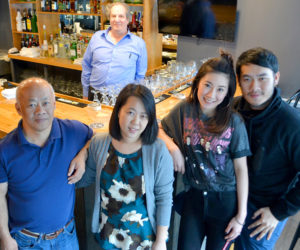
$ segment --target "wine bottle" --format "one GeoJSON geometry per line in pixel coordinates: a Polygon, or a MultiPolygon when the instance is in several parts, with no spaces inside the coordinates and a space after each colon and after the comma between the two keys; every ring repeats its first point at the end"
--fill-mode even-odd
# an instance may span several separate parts
{"type": "Polygon", "coordinates": [[[37,21],[36,11],[34,9],[31,14],[32,18],[31,16],[31,22],[32,32],[36,33],[38,32],[37,21]]]}
{"type": "Polygon", "coordinates": [[[26,9],[23,10],[22,25],[22,29],[25,33],[27,30],[27,18],[26,9]]]}
{"type": "Polygon", "coordinates": [[[31,9],[29,8],[28,10],[26,22],[27,30],[28,32],[32,32],[31,19],[32,15],[31,17],[31,9]]]}
{"type": "Polygon", "coordinates": [[[19,9],[17,10],[16,23],[16,29],[19,33],[20,32],[23,30],[22,27],[22,17],[19,9]]]}

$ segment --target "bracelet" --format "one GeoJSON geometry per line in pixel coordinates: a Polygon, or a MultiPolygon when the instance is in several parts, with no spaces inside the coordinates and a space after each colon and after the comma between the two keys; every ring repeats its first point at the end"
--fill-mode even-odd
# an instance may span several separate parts
{"type": "Polygon", "coordinates": [[[246,222],[242,223],[235,217],[234,218],[235,220],[239,225],[244,226],[246,224],[244,223],[246,222]]]}

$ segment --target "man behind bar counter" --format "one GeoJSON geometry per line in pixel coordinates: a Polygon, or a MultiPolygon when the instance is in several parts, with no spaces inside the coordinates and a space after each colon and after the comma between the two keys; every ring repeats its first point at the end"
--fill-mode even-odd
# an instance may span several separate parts
{"type": "Polygon", "coordinates": [[[106,30],[96,32],[92,37],[84,56],[82,63],[82,73],[81,78],[83,90],[83,98],[86,99],[93,100],[93,95],[91,91],[92,89],[98,90],[102,87],[111,87],[116,84],[121,84],[121,89],[127,84],[144,78],[147,68],[147,52],[145,42],[140,38],[132,34],[128,29],[129,17],[130,17],[129,8],[125,3],[117,2],[112,4],[109,10],[110,24],[110,28],[106,30]]]}
{"type": "Polygon", "coordinates": [[[253,250],[272,249],[279,237],[283,229],[288,217],[294,215],[300,208],[300,182],[298,176],[300,172],[300,112],[291,107],[281,99],[279,90],[277,86],[280,78],[278,63],[276,56],[270,51],[262,48],[255,48],[246,51],[240,55],[237,62],[236,69],[237,76],[243,95],[241,98],[236,100],[235,106],[237,110],[244,118],[249,138],[252,156],[248,158],[249,186],[249,196],[247,216],[243,230],[240,237],[237,240],[235,249],[253,250]]]}
{"type": "Polygon", "coordinates": [[[17,128],[8,134],[0,143],[0,237],[2,250],[33,249],[41,249],[45,250],[52,249],[74,250],[79,249],[73,216],[75,193],[74,183],[80,179],[84,171],[84,164],[70,164],[72,160],[91,137],[93,133],[89,127],[77,121],[54,119],[55,99],[54,91],[48,82],[39,78],[29,78],[21,83],[17,90],[15,108],[22,117],[17,128]]]}

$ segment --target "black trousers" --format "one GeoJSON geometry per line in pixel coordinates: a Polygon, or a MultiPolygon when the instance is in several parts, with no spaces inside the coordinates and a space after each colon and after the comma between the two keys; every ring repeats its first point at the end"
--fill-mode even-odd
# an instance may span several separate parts
{"type": "Polygon", "coordinates": [[[204,237],[207,236],[206,247],[207,250],[221,250],[226,243],[225,238],[225,230],[232,217],[236,216],[237,208],[237,195],[235,191],[229,192],[206,192],[192,188],[187,192],[185,196],[180,225],[178,248],[180,250],[200,250],[204,237]]]}

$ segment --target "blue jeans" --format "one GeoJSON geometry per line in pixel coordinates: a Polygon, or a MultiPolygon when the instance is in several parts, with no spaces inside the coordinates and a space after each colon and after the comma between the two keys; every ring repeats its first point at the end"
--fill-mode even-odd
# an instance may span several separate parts
{"type": "Polygon", "coordinates": [[[255,228],[251,229],[248,229],[248,226],[258,219],[259,218],[257,218],[253,220],[252,218],[253,214],[258,210],[249,200],[248,205],[247,212],[247,216],[243,230],[240,236],[236,239],[235,244],[235,250],[272,250],[281,234],[282,231],[287,221],[287,219],[283,220],[284,221],[279,221],[270,239],[271,240],[267,240],[267,235],[265,235],[262,239],[258,241],[256,239],[258,235],[255,236],[251,238],[249,235],[255,230],[255,228]]]}
{"type": "Polygon", "coordinates": [[[54,239],[49,240],[45,240],[44,241],[42,233],[39,238],[28,236],[24,234],[19,231],[14,233],[12,233],[12,236],[17,242],[19,250],[29,250],[27,249],[36,250],[79,250],[79,247],[76,232],[75,224],[74,219],[65,229],[64,227],[64,231],[58,235],[59,236],[54,239]]]}
{"type": "Polygon", "coordinates": [[[232,217],[235,216],[237,209],[237,199],[235,191],[229,192],[205,192],[192,188],[185,194],[180,225],[178,246],[178,250],[200,250],[204,237],[207,236],[206,247],[207,250],[218,250],[223,248],[226,243],[225,236],[225,230],[232,217]]]}

